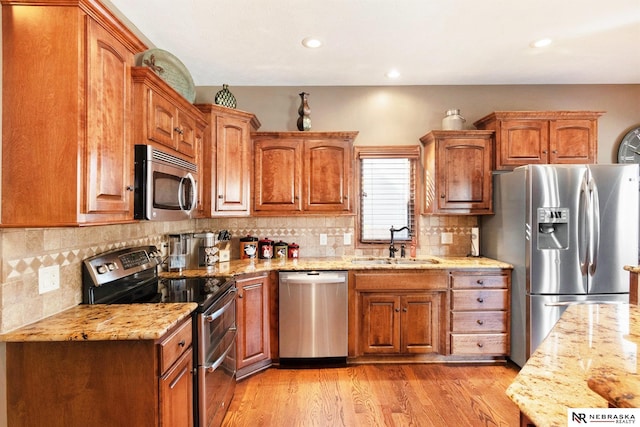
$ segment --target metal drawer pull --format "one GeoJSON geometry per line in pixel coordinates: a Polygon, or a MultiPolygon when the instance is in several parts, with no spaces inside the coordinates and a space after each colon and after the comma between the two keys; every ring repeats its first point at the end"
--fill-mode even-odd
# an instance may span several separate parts
{"type": "Polygon", "coordinates": [[[186,341],[185,340],[181,340],[178,344],[179,347],[184,347],[186,343],[186,341]]]}
{"type": "Polygon", "coordinates": [[[480,319],[478,319],[477,322],[479,325],[483,325],[484,323],[484,321],[480,319]]]}
{"type": "Polygon", "coordinates": [[[225,351],[216,361],[211,364],[205,365],[204,367],[206,368],[207,372],[214,372],[223,362],[229,353],[232,349],[236,343],[232,343],[225,351]]]}
{"type": "Polygon", "coordinates": [[[479,303],[483,303],[484,301],[485,300],[481,297],[478,297],[477,300],[479,303]]]}
{"type": "Polygon", "coordinates": [[[483,343],[477,343],[477,345],[479,348],[483,348],[483,343]]]}
{"type": "Polygon", "coordinates": [[[478,279],[477,282],[478,284],[482,285],[484,284],[484,280],[480,279],[478,279]]]}

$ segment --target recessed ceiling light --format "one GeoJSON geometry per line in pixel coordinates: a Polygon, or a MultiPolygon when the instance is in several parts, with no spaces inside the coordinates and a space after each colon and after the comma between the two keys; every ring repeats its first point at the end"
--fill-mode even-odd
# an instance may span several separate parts
{"type": "Polygon", "coordinates": [[[319,39],[312,37],[307,37],[302,40],[302,45],[308,48],[316,48],[321,47],[322,43],[319,39]]]}
{"type": "Polygon", "coordinates": [[[536,48],[546,47],[550,45],[552,43],[552,39],[548,38],[542,38],[531,43],[530,46],[536,48]]]}
{"type": "Polygon", "coordinates": [[[394,69],[391,69],[385,74],[387,78],[391,79],[395,79],[399,78],[400,74],[398,70],[394,69]]]}

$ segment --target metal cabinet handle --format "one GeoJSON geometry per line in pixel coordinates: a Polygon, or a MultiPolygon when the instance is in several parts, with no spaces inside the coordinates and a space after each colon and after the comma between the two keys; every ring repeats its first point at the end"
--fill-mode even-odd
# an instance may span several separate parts
{"type": "Polygon", "coordinates": [[[480,279],[478,279],[477,282],[477,284],[482,285],[484,284],[484,280],[480,279]]]}
{"type": "Polygon", "coordinates": [[[239,293],[238,294],[238,298],[242,299],[243,298],[243,294],[239,293]]]}
{"type": "Polygon", "coordinates": [[[395,308],[395,312],[400,312],[400,308],[395,308]]]}
{"type": "Polygon", "coordinates": [[[406,307],[402,309],[403,312],[407,312],[408,310],[406,307]]]}
{"type": "Polygon", "coordinates": [[[440,198],[444,199],[445,198],[445,194],[441,194],[440,198]]]}
{"type": "Polygon", "coordinates": [[[483,303],[484,301],[485,300],[481,297],[478,297],[477,300],[479,303],[483,303]]]}
{"type": "Polygon", "coordinates": [[[484,321],[480,319],[478,319],[477,322],[477,324],[482,325],[484,324],[484,321]]]}
{"type": "Polygon", "coordinates": [[[134,191],[134,186],[132,185],[128,185],[126,188],[126,190],[131,192],[134,191]]]}
{"type": "Polygon", "coordinates": [[[185,340],[181,340],[178,344],[179,347],[184,347],[186,343],[186,341],[185,340]]]}
{"type": "Polygon", "coordinates": [[[175,131],[179,134],[182,135],[184,134],[184,131],[180,128],[179,127],[175,127],[174,130],[175,131]]]}
{"type": "Polygon", "coordinates": [[[481,342],[477,343],[477,347],[482,348],[483,348],[483,343],[479,343],[481,342]]]}

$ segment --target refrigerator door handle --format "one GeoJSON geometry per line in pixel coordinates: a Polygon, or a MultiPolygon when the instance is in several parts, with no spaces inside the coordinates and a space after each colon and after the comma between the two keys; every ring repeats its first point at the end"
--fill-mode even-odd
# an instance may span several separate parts
{"type": "Polygon", "coordinates": [[[589,274],[594,275],[597,268],[600,240],[600,231],[599,200],[597,187],[594,180],[590,179],[589,185],[590,215],[591,219],[590,230],[590,245],[589,274]]]}
{"type": "Polygon", "coordinates": [[[551,307],[564,307],[576,305],[596,304],[600,304],[617,305],[626,304],[625,302],[617,301],[605,301],[591,300],[589,301],[573,301],[559,302],[545,303],[544,306],[551,307]]]}
{"type": "Polygon", "coordinates": [[[580,265],[580,270],[583,276],[587,276],[590,256],[589,252],[590,246],[590,216],[588,190],[588,186],[586,177],[584,177],[580,185],[578,217],[578,234],[577,238],[578,250],[578,254],[580,265]]]}

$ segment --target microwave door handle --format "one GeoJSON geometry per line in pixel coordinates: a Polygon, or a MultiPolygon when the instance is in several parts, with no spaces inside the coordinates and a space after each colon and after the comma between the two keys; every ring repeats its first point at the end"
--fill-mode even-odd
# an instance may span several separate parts
{"type": "Polygon", "coordinates": [[[179,205],[182,210],[190,214],[196,205],[195,200],[195,194],[197,194],[196,187],[196,181],[191,173],[187,173],[187,174],[180,182],[178,198],[179,205]],[[189,180],[191,184],[191,190],[190,205],[186,207],[185,192],[185,180],[189,180]]]}

